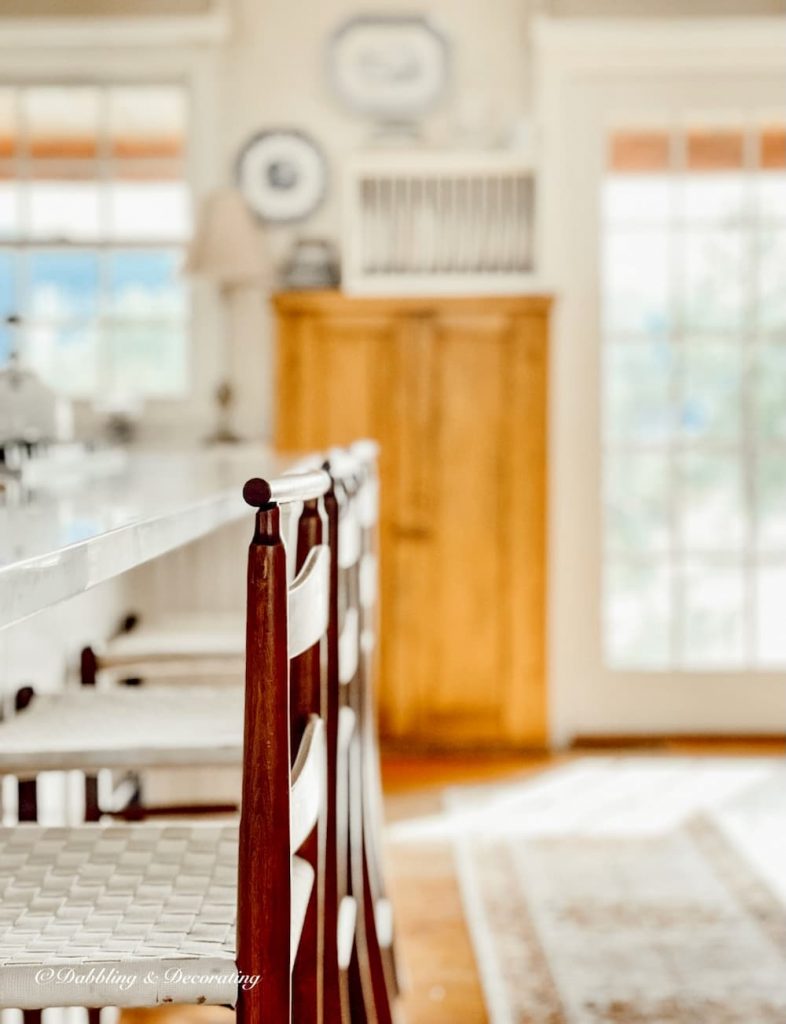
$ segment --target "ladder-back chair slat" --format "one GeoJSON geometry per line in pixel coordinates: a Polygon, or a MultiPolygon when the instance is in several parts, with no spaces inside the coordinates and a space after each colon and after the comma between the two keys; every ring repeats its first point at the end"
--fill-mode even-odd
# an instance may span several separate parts
{"type": "Polygon", "coordinates": [[[290,837],[293,850],[298,850],[317,824],[323,794],[325,749],[324,740],[324,726],[322,720],[314,714],[306,728],[293,765],[290,804],[291,832],[290,837]]]}
{"type": "Polygon", "coordinates": [[[320,545],[311,549],[301,569],[289,589],[288,641],[290,658],[295,658],[313,646],[326,631],[329,611],[328,591],[330,554],[327,545],[320,545]]]}
{"type": "Polygon", "coordinates": [[[339,641],[339,677],[341,684],[345,685],[352,681],[357,671],[359,660],[359,616],[358,609],[350,606],[346,611],[339,641]]]}

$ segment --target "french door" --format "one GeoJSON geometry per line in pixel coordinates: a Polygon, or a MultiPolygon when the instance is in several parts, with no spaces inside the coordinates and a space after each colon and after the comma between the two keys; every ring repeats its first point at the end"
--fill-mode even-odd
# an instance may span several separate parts
{"type": "Polygon", "coordinates": [[[557,740],[581,734],[777,731],[786,721],[786,117],[783,70],[751,49],[744,65],[739,52],[698,68],[695,52],[657,57],[657,39],[641,62],[582,58],[578,64],[563,48],[543,82],[544,117],[558,126],[546,145],[545,257],[559,294],[553,372],[551,678],[552,727],[557,740]]]}

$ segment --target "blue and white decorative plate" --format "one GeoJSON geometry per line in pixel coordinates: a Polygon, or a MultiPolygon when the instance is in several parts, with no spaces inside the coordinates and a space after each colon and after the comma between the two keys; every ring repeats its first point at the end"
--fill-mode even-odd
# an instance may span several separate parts
{"type": "Polygon", "coordinates": [[[304,133],[293,129],[272,129],[259,132],[248,141],[239,154],[236,164],[236,176],[239,187],[252,211],[261,219],[268,222],[290,222],[304,219],[318,207],[325,195],[327,178],[327,165],[322,151],[315,141],[304,133]]]}
{"type": "Polygon", "coordinates": [[[425,114],[444,93],[448,76],[448,41],[425,17],[417,15],[363,15],[347,20],[332,36],[329,47],[329,69],[333,87],[339,97],[351,110],[388,121],[407,121],[425,114]]]}

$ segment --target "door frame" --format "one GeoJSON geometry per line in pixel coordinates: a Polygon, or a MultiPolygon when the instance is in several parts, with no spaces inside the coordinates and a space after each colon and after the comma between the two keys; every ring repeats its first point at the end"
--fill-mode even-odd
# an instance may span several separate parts
{"type": "Polygon", "coordinates": [[[746,81],[767,76],[786,77],[782,21],[773,18],[695,19],[538,19],[534,23],[535,107],[541,142],[539,173],[542,271],[557,298],[552,325],[550,417],[549,622],[549,713],[552,744],[565,745],[577,736],[618,735],[770,733],[786,729],[786,674],[770,672],[656,673],[617,672],[604,667],[601,650],[601,517],[600,360],[597,187],[602,169],[596,129],[576,115],[592,90],[605,84],[623,89],[632,78],[666,84],[682,76],[707,82],[709,76],[746,81]]]}

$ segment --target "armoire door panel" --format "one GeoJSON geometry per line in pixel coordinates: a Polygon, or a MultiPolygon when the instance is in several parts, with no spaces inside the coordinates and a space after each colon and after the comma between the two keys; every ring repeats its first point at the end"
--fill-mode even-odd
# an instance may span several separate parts
{"type": "Polygon", "coordinates": [[[429,703],[428,693],[437,673],[437,645],[433,612],[436,600],[437,568],[434,557],[434,538],[439,525],[435,512],[437,453],[433,440],[436,428],[437,402],[432,384],[436,357],[434,333],[430,318],[415,314],[401,317],[389,361],[389,392],[385,395],[386,423],[382,444],[388,473],[384,479],[384,541],[383,622],[386,636],[398,638],[390,644],[387,677],[382,680],[387,734],[394,737],[412,737],[420,734],[422,708],[429,703]]]}
{"type": "Polygon", "coordinates": [[[384,391],[380,385],[382,363],[385,353],[395,348],[395,325],[388,320],[366,319],[360,322],[345,318],[336,321],[319,317],[294,316],[289,318],[287,330],[279,334],[277,414],[276,442],[279,446],[292,448],[341,444],[363,436],[379,437],[381,431],[380,400],[384,398],[384,391]]]}
{"type": "Polygon", "coordinates": [[[392,378],[390,392],[385,398],[390,414],[386,439],[391,461],[391,483],[394,489],[390,493],[391,522],[395,523],[399,535],[426,535],[435,527],[434,482],[437,453],[432,441],[437,425],[438,402],[433,388],[436,360],[435,338],[431,318],[420,316],[408,316],[401,319],[395,347],[391,353],[392,378]]]}
{"type": "Polygon", "coordinates": [[[547,737],[545,671],[547,345],[549,301],[546,297],[422,298],[357,298],[326,292],[282,294],[275,299],[278,316],[277,442],[288,448],[314,448],[372,435],[381,442],[381,615],[379,704],[381,731],[388,740],[431,747],[542,746],[547,737]]]}
{"type": "Polygon", "coordinates": [[[505,432],[509,442],[508,463],[505,475],[508,523],[503,535],[506,552],[507,589],[504,612],[505,620],[506,652],[509,659],[506,674],[510,682],[503,707],[505,734],[511,742],[535,746],[542,745],[547,734],[547,704],[544,684],[546,668],[546,620],[547,396],[548,392],[547,323],[546,318],[522,315],[514,319],[508,344],[508,377],[511,395],[516,397],[509,404],[505,432]]]}
{"type": "Polygon", "coordinates": [[[503,513],[500,490],[504,440],[504,364],[500,330],[504,330],[504,322],[495,317],[485,320],[435,322],[437,362],[433,385],[438,406],[435,511],[439,524],[433,553],[439,568],[437,601],[435,606],[438,672],[429,696],[429,707],[434,713],[470,716],[500,711],[504,638],[500,613],[503,553],[498,543],[503,513]]]}
{"type": "Polygon", "coordinates": [[[388,574],[382,595],[382,651],[386,670],[380,684],[381,724],[387,736],[397,739],[421,739],[423,708],[428,705],[428,687],[438,671],[434,633],[434,566],[431,541],[388,536],[384,569],[388,574]],[[395,638],[385,645],[384,637],[395,638]]]}

